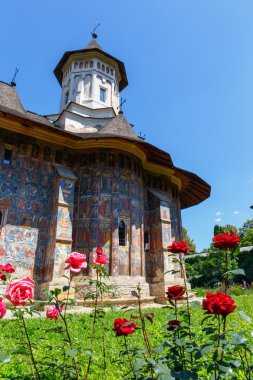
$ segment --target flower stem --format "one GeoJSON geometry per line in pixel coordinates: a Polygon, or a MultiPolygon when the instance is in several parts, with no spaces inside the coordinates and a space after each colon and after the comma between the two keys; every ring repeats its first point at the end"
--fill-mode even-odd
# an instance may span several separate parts
{"type": "MultiPolygon", "coordinates": [[[[97,312],[98,298],[99,294],[98,293],[98,282],[99,274],[97,270],[96,273],[96,282],[95,295],[94,312],[92,325],[91,342],[91,354],[93,354],[94,348],[95,329],[96,322],[97,316],[97,312]]],[[[89,376],[89,372],[91,364],[92,358],[92,356],[89,356],[89,358],[86,375],[85,380],[87,380],[89,376]]]]}
{"type": "MultiPolygon", "coordinates": [[[[102,349],[103,353],[104,371],[104,379],[106,379],[106,364],[107,366],[106,359],[106,350],[105,333],[104,320],[102,317],[101,321],[102,327],[102,349]]],[[[103,312],[103,293],[101,285],[102,281],[102,275],[101,270],[99,274],[100,290],[100,295],[101,309],[103,312]]]]}
{"type": "MultiPolygon", "coordinates": [[[[129,352],[127,343],[127,339],[125,335],[124,334],[124,338],[125,348],[126,350],[129,363],[129,366],[132,373],[133,370],[133,365],[129,352]]],[[[134,378],[136,378],[135,374],[134,373],[134,378]]]]}
{"type": "Polygon", "coordinates": [[[28,345],[30,353],[30,355],[31,359],[35,374],[35,378],[39,380],[40,378],[39,373],[37,368],[35,359],[33,353],[31,343],[27,329],[24,318],[23,313],[21,317],[21,318],[23,325],[24,330],[28,345]]]}
{"type": "MultiPolygon", "coordinates": [[[[72,350],[73,346],[72,340],[71,338],[68,327],[66,319],[66,315],[67,307],[69,299],[70,288],[72,277],[71,271],[70,273],[70,277],[69,277],[67,294],[66,301],[64,309],[64,313],[63,314],[60,310],[59,313],[59,314],[64,324],[65,330],[69,344],[69,345],[72,350]]],[[[77,363],[75,357],[73,357],[72,360],[76,375],[76,380],[80,379],[79,378],[79,375],[77,363]]],[[[65,350],[64,352],[64,357],[66,357],[65,350]]]]}

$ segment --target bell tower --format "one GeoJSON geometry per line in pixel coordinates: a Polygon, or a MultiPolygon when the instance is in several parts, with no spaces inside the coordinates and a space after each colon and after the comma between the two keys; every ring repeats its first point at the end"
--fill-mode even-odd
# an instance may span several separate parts
{"type": "MultiPolygon", "coordinates": [[[[65,52],[63,56],[54,71],[56,77],[62,88],[62,92],[60,104],[60,112],[67,108],[71,102],[87,107],[95,111],[97,108],[101,114],[101,109],[111,107],[117,115],[118,111],[119,101],[119,93],[128,85],[124,63],[105,52],[98,43],[96,33],[92,33],[92,39],[84,49],[80,50],[65,52]]],[[[95,112],[92,113],[95,117],[95,112]]]]}

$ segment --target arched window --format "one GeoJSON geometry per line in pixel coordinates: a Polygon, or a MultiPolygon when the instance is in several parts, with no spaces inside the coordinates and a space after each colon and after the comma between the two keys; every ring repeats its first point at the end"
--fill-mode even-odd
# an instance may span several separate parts
{"type": "Polygon", "coordinates": [[[93,68],[93,61],[90,61],[90,68],[93,68]]]}
{"type": "Polygon", "coordinates": [[[118,228],[119,232],[119,246],[125,246],[126,244],[126,231],[125,222],[122,220],[120,220],[118,228]]]}
{"type": "Polygon", "coordinates": [[[110,69],[110,74],[113,75],[113,69],[110,69]]]}
{"type": "Polygon", "coordinates": [[[34,158],[38,158],[39,156],[39,146],[37,144],[33,144],[32,149],[32,157],[34,158]]]}
{"type": "Polygon", "coordinates": [[[82,69],[83,67],[83,62],[80,62],[79,65],[79,69],[82,69]]]}
{"type": "Polygon", "coordinates": [[[46,161],[50,161],[51,159],[51,149],[49,147],[45,147],[44,149],[43,160],[46,161]]]}
{"type": "Polygon", "coordinates": [[[74,63],[74,69],[77,69],[78,67],[78,63],[76,63],[78,62],[74,63]]]}
{"type": "Polygon", "coordinates": [[[62,152],[59,150],[56,151],[55,159],[55,163],[60,164],[62,164],[62,152]]]}
{"type": "Polygon", "coordinates": [[[85,68],[88,68],[88,61],[85,61],[85,68]]]}
{"type": "Polygon", "coordinates": [[[100,62],[97,62],[97,68],[100,69],[100,62]]]}
{"type": "Polygon", "coordinates": [[[106,73],[109,74],[109,67],[106,67],[106,73]]]}
{"type": "Polygon", "coordinates": [[[105,71],[105,66],[106,65],[102,64],[102,71],[105,71]]]}

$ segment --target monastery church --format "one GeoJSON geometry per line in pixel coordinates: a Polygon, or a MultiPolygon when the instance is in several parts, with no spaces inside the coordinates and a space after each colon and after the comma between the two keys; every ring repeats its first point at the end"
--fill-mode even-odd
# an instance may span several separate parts
{"type": "MultiPolygon", "coordinates": [[[[210,196],[210,186],[195,174],[175,166],[169,154],[136,135],[133,128],[124,115],[120,106],[120,94],[128,84],[128,80],[124,63],[103,50],[97,41],[97,35],[93,33],[91,42],[85,47],[79,50],[65,52],[54,70],[55,76],[61,87],[60,112],[45,116],[27,111],[23,106],[13,82],[9,84],[0,81],[0,263],[11,263],[16,269],[17,277],[32,276],[36,282],[36,299],[43,299],[42,291],[61,283],[64,272],[66,258],[72,250],[87,254],[87,262],[91,262],[98,246],[102,247],[109,259],[107,267],[111,283],[115,285],[115,298],[131,298],[131,292],[140,281],[144,297],[164,297],[167,285],[182,283],[180,272],[170,273],[176,267],[168,256],[167,247],[172,241],[182,239],[181,209],[196,205],[210,196]]],[[[77,299],[82,299],[88,288],[85,279],[94,276],[93,270],[89,267],[76,277],[77,299]]]]}

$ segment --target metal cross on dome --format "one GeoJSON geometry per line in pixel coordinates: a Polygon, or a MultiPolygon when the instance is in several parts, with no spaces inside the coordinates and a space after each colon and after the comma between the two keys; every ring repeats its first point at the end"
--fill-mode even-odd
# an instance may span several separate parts
{"type": "Polygon", "coordinates": [[[100,23],[98,23],[98,19],[96,18],[94,27],[92,33],[91,31],[91,35],[95,40],[97,38],[97,34],[95,33],[98,28],[100,25],[100,23]]]}
{"type": "Polygon", "coordinates": [[[123,107],[123,105],[126,101],[126,99],[120,98],[120,103],[118,107],[116,108],[119,109],[119,114],[123,114],[122,105],[123,107]]]}

